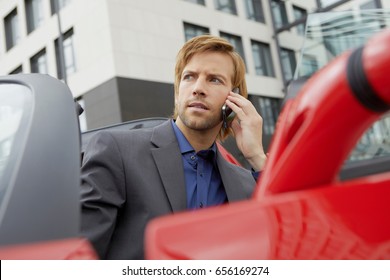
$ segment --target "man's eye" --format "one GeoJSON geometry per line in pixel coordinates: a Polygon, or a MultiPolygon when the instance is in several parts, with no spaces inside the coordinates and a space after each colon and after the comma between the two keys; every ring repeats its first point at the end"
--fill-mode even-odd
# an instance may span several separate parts
{"type": "Polygon", "coordinates": [[[222,80],[221,80],[217,78],[211,78],[210,81],[214,83],[222,83],[222,80]]]}
{"type": "Polygon", "coordinates": [[[183,76],[183,80],[190,80],[194,77],[192,75],[188,74],[187,74],[183,76]]]}

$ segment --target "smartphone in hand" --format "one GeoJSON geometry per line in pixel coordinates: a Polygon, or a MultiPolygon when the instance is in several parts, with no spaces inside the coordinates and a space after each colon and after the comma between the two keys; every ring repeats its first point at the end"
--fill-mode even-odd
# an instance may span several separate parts
{"type": "MultiPolygon", "coordinates": [[[[233,112],[231,108],[226,105],[228,104],[224,104],[222,107],[222,116],[223,126],[226,130],[229,127],[234,118],[236,114],[233,112]]],[[[239,94],[239,88],[234,88],[232,91],[235,93],[239,94]]]]}

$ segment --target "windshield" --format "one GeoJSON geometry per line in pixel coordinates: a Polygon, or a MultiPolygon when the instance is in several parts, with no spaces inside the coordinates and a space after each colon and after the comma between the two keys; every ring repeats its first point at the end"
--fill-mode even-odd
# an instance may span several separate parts
{"type": "Polygon", "coordinates": [[[12,177],[12,172],[15,167],[21,149],[21,145],[20,145],[25,137],[23,137],[27,130],[23,129],[27,124],[23,117],[26,110],[27,101],[31,94],[29,90],[25,86],[14,84],[0,84],[0,205],[4,197],[4,193],[12,177]]]}
{"type": "MultiPolygon", "coordinates": [[[[302,50],[295,74],[294,80],[305,79],[326,65],[337,56],[348,50],[356,48],[362,45],[371,37],[382,30],[390,27],[390,10],[357,10],[337,12],[310,14],[307,19],[304,44],[302,50]]],[[[347,161],[355,161],[390,155],[390,115],[388,114],[377,122],[364,134],[347,161]]]]}
{"type": "Polygon", "coordinates": [[[295,75],[295,79],[311,75],[327,64],[336,57],[345,51],[356,48],[362,45],[371,37],[382,30],[390,26],[390,10],[384,10],[364,10],[339,12],[319,13],[308,15],[305,34],[305,38],[300,58],[295,75]]]}

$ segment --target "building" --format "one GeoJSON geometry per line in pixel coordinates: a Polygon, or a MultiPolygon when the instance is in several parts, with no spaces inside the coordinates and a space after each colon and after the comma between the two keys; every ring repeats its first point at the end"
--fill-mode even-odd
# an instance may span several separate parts
{"type": "MultiPolygon", "coordinates": [[[[249,98],[264,118],[264,139],[267,146],[274,131],[281,101],[285,96],[288,83],[293,77],[299,51],[302,47],[306,14],[333,10],[390,8],[390,3],[386,0],[203,0],[56,0],[0,0],[0,75],[35,72],[48,74],[63,80],[68,84],[74,96],[86,110],[81,119],[82,129],[91,129],[134,119],[150,117],[167,117],[172,115],[174,66],[176,53],[186,40],[198,34],[209,33],[224,37],[233,43],[246,62],[249,98]]],[[[308,61],[308,71],[315,71],[316,63],[308,61]]]]}

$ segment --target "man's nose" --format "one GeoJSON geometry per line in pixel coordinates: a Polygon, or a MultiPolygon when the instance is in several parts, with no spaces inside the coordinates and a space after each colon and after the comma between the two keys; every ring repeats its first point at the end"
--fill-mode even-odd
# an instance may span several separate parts
{"type": "Polygon", "coordinates": [[[193,91],[193,95],[205,95],[206,93],[206,87],[205,82],[200,79],[198,79],[194,85],[193,91]]]}

